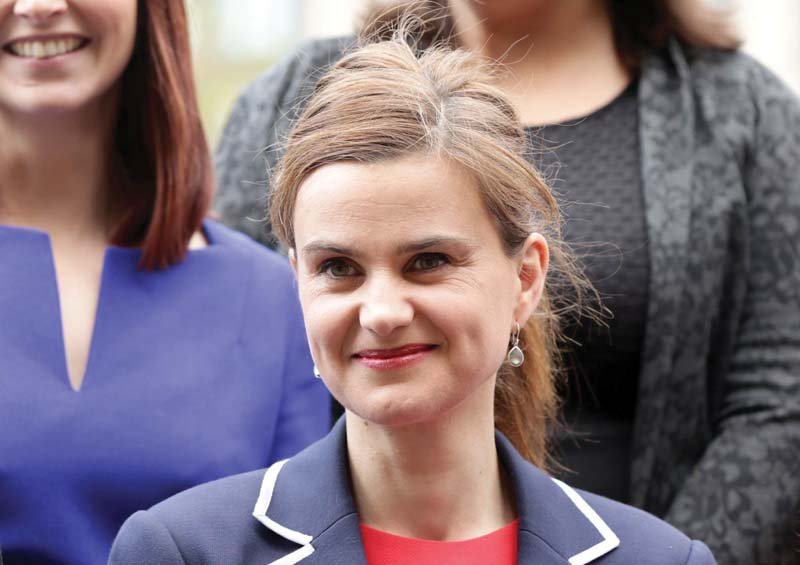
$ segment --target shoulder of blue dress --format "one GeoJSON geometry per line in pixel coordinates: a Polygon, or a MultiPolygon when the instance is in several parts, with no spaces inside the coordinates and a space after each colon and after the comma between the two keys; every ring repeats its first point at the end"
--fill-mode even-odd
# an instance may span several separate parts
{"type": "Polygon", "coordinates": [[[232,229],[215,220],[208,218],[203,221],[202,228],[209,246],[215,246],[239,254],[248,260],[262,260],[274,265],[287,265],[287,258],[252,239],[247,235],[232,229]]]}

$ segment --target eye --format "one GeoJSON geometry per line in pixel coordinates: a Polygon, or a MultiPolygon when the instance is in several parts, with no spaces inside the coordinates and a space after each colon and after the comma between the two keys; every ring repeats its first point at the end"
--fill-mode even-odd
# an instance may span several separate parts
{"type": "Polygon", "coordinates": [[[450,263],[449,259],[445,254],[439,253],[423,253],[413,258],[409,265],[408,270],[413,271],[429,271],[434,270],[446,264],[450,263]]]}
{"type": "Polygon", "coordinates": [[[342,258],[332,258],[324,261],[319,267],[318,272],[321,274],[325,274],[333,278],[343,278],[357,275],[358,271],[352,263],[342,258]]]}

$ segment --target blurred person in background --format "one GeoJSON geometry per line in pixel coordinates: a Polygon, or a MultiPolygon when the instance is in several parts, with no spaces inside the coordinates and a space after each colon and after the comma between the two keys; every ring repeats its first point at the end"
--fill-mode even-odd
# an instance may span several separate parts
{"type": "Polygon", "coordinates": [[[204,220],[212,188],[211,162],[196,106],[183,0],[0,0],[0,347],[0,544],[4,564],[104,564],[115,532],[128,515],[195,484],[283,459],[321,436],[329,427],[327,391],[314,379],[293,278],[286,260],[213,221],[204,220]]]}
{"type": "Polygon", "coordinates": [[[197,487],[131,517],[120,531],[110,557],[110,565],[207,563],[393,565],[541,565],[603,563],[609,565],[713,565],[709,548],[646,513],[555,481],[542,470],[547,464],[546,432],[557,412],[556,345],[561,310],[580,306],[578,291],[562,301],[565,286],[589,291],[561,245],[559,208],[550,190],[524,156],[527,140],[512,107],[474,53],[441,49],[415,53],[402,26],[396,38],[347,54],[322,81],[288,140],[285,155],[275,174],[271,212],[277,234],[292,256],[313,357],[326,384],[347,411],[329,436],[285,462],[197,487]]]}
{"type": "MultiPolygon", "coordinates": [[[[761,65],[739,51],[727,19],[698,0],[431,1],[378,4],[367,19],[366,32],[389,28],[402,14],[419,13],[432,22],[420,34],[420,47],[439,41],[465,47],[505,64],[509,72],[501,86],[528,127],[532,160],[551,179],[566,212],[565,239],[580,251],[583,267],[613,315],[606,329],[583,319],[569,320],[563,349],[569,365],[564,412],[567,431],[553,438],[567,480],[579,486],[638,506],[664,517],[691,536],[706,541],[722,564],[795,563],[800,499],[800,147],[800,105],[789,89],[761,65]],[[592,253],[598,242],[610,245],[617,253],[592,253]]],[[[249,86],[235,105],[214,162],[220,185],[216,206],[226,223],[270,244],[263,218],[265,178],[280,155],[279,146],[323,71],[349,49],[353,38],[309,42],[249,86]]]]}

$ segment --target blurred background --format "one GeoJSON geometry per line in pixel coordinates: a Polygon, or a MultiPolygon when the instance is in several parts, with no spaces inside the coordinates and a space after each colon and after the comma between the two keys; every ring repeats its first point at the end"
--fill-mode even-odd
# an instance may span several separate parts
{"type": "MultiPolygon", "coordinates": [[[[194,62],[203,119],[212,147],[216,145],[220,133],[235,98],[244,87],[276,61],[289,53],[302,41],[309,38],[339,36],[351,33],[367,2],[361,0],[187,0],[191,21],[195,58],[194,62]]],[[[796,92],[800,93],[800,0],[706,0],[718,6],[735,8],[740,31],[745,41],[743,48],[780,75],[796,92]]]]}

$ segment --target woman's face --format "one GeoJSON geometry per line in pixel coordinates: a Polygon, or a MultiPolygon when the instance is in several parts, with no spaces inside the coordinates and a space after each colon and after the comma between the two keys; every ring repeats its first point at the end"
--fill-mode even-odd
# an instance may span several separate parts
{"type": "Polygon", "coordinates": [[[337,163],[321,167],[304,181],[297,197],[294,219],[296,246],[293,258],[309,340],[314,359],[330,391],[347,409],[363,419],[385,425],[402,425],[427,421],[447,413],[493,379],[506,354],[514,322],[525,323],[540,297],[548,251],[543,238],[533,233],[518,257],[507,257],[494,224],[482,202],[474,180],[459,167],[445,160],[424,155],[376,164],[337,163]]]}
{"type": "Polygon", "coordinates": [[[137,0],[0,0],[0,112],[37,114],[49,111],[67,111],[83,108],[110,95],[113,85],[118,81],[131,57],[136,35],[137,0]]]}

